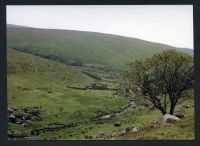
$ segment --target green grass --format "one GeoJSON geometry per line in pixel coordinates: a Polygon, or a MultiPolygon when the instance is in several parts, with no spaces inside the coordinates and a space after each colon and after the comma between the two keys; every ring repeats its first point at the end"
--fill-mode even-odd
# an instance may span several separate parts
{"type": "MultiPolygon", "coordinates": [[[[193,108],[185,109],[181,106],[188,104],[193,105],[193,99],[185,100],[180,101],[176,109],[175,113],[183,113],[186,117],[182,120],[174,124],[153,128],[147,129],[134,133],[130,133],[122,137],[118,136],[120,132],[127,127],[131,126],[142,127],[146,126],[150,122],[163,116],[161,114],[157,109],[150,110],[146,109],[142,104],[146,102],[141,98],[135,111],[130,111],[119,116],[114,117],[105,123],[98,124],[90,119],[93,118],[97,115],[97,111],[115,111],[122,107],[127,106],[128,100],[130,99],[113,94],[113,91],[109,90],[80,90],[68,88],[69,87],[84,87],[93,83],[105,84],[111,87],[115,87],[118,85],[117,81],[108,82],[104,80],[102,81],[96,80],[82,73],[82,68],[62,64],[58,62],[46,59],[26,53],[23,53],[12,49],[8,49],[8,106],[18,108],[39,106],[41,107],[40,111],[43,118],[41,121],[31,121],[32,125],[29,127],[24,128],[19,125],[9,123],[7,128],[13,130],[17,133],[30,133],[30,131],[48,125],[55,123],[67,124],[75,122],[76,126],[72,128],[67,128],[53,132],[49,132],[43,133],[38,136],[31,136],[26,139],[37,140],[85,140],[85,135],[92,136],[94,140],[97,132],[109,132],[113,134],[115,139],[194,139],[194,113],[193,108]],[[116,121],[121,121],[121,127],[114,127],[113,124],[116,121]]],[[[94,69],[93,73],[103,78],[108,74],[99,71],[94,69]]],[[[31,43],[31,45],[37,45],[37,43],[31,43]]],[[[54,53],[50,46],[50,52],[54,53]]],[[[28,30],[29,34],[33,30],[28,30]]],[[[49,37],[55,33],[52,34],[46,30],[50,34],[49,37]]],[[[40,51],[45,51],[41,47],[40,51]]],[[[22,41],[18,44],[27,42],[22,41]]],[[[63,34],[59,30],[59,34],[63,34]]],[[[32,35],[28,36],[32,39],[32,35]]],[[[40,32],[35,32],[35,35],[40,32]]],[[[103,61],[110,61],[104,59],[103,61]]],[[[70,36],[74,36],[71,33],[70,36]]],[[[45,38],[47,34],[43,37],[45,38]]]]}
{"type": "MultiPolygon", "coordinates": [[[[24,53],[19,52],[8,48],[8,68],[9,72],[8,77],[8,106],[18,108],[28,107],[41,106],[41,111],[43,119],[42,121],[32,121],[33,126],[27,128],[23,128],[14,124],[9,124],[9,129],[20,131],[29,131],[35,128],[40,128],[47,124],[56,123],[61,123],[66,124],[71,122],[78,123],[78,127],[82,127],[81,130],[89,126],[83,122],[89,122],[92,117],[96,116],[98,110],[110,111],[118,109],[119,107],[127,105],[128,100],[122,97],[117,96],[113,97],[112,91],[107,90],[103,91],[99,90],[79,90],[67,88],[67,86],[77,86],[79,85],[84,86],[89,84],[93,82],[97,82],[82,73],[79,69],[68,66],[45,59],[24,53]],[[37,72],[35,69],[36,65],[37,63],[37,72]],[[24,60],[27,62],[24,65],[24,60]],[[49,93],[50,90],[53,93],[49,93]],[[32,64],[34,61],[34,65],[32,64]]],[[[51,139],[46,132],[41,138],[51,139]]],[[[82,135],[78,129],[73,132],[82,135]]],[[[63,135],[65,136],[61,138],[67,139],[68,135],[63,135]]]]}
{"type": "MultiPolygon", "coordinates": [[[[184,105],[194,105],[194,103],[193,99],[189,99],[184,101],[183,101],[177,105],[175,112],[175,114],[178,113],[184,114],[185,117],[179,121],[178,121],[174,123],[163,125],[158,125],[155,127],[151,127],[150,124],[151,121],[156,120],[156,116],[154,115],[156,112],[152,114],[148,113],[140,117],[139,118],[138,122],[141,123],[146,123],[141,125],[140,125],[142,129],[141,129],[137,132],[131,132],[125,135],[117,137],[116,139],[121,140],[194,140],[195,138],[195,132],[194,113],[194,108],[185,109],[183,106],[184,105]],[[155,116],[153,119],[152,116],[155,116]]],[[[160,117],[162,116],[158,116],[157,118],[160,117]]],[[[155,114],[158,115],[158,114],[159,113],[155,114]]]]}
{"type": "Polygon", "coordinates": [[[8,27],[7,32],[7,43],[9,48],[17,48],[21,50],[26,52],[33,53],[45,56],[49,56],[53,55],[55,60],[56,58],[65,63],[68,64],[79,62],[85,65],[89,65],[93,64],[103,66],[111,67],[114,69],[121,70],[124,68],[124,64],[130,61],[135,59],[153,55],[158,52],[168,49],[177,49],[174,47],[162,44],[154,43],[138,39],[119,36],[108,34],[89,32],[78,31],[66,30],[42,29],[30,28],[8,27]]]}

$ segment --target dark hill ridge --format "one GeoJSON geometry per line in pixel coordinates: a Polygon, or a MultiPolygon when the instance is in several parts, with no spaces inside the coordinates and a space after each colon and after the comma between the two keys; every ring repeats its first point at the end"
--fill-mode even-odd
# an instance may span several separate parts
{"type": "Polygon", "coordinates": [[[101,66],[105,66],[110,67],[117,70],[123,68],[124,64],[132,60],[144,57],[150,56],[158,52],[168,49],[179,49],[174,47],[162,44],[150,42],[139,39],[115,35],[107,34],[92,32],[81,31],[69,30],[45,29],[41,29],[28,27],[13,27],[8,26],[7,33],[7,44],[9,48],[15,48],[22,51],[30,53],[35,54],[48,58],[60,61],[61,62],[67,64],[92,65],[101,66]]]}

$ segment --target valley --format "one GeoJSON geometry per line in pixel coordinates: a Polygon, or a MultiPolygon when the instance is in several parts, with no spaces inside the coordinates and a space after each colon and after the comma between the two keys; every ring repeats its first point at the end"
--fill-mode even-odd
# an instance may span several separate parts
{"type": "Polygon", "coordinates": [[[184,114],[184,119],[176,123],[163,126],[159,126],[159,121],[162,115],[152,104],[147,102],[133,94],[125,96],[117,92],[120,90],[120,79],[126,63],[135,59],[147,57],[167,49],[177,49],[177,48],[161,44],[149,42],[137,39],[123,37],[119,36],[89,32],[83,32],[67,30],[54,30],[19,27],[8,27],[8,37],[7,41],[8,45],[7,53],[8,91],[8,138],[11,140],[94,140],[157,139],[194,139],[194,98],[193,91],[185,96],[189,97],[179,102],[174,114],[184,114]],[[187,104],[190,107],[186,108],[187,104]]]}

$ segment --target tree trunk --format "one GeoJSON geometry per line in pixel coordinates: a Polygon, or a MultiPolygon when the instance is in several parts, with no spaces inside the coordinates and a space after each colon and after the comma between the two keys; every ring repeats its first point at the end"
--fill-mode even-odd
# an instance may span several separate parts
{"type": "Polygon", "coordinates": [[[167,105],[166,94],[164,97],[164,101],[163,105],[164,103],[164,109],[166,115],[167,105]]]}
{"type": "Polygon", "coordinates": [[[160,107],[154,106],[158,108],[156,109],[159,109],[164,116],[166,114],[166,110],[161,106],[160,107]]]}
{"type": "Polygon", "coordinates": [[[166,113],[167,112],[163,109],[162,111],[161,109],[162,114],[165,115],[166,113]]]}
{"type": "Polygon", "coordinates": [[[176,104],[171,104],[169,114],[173,115],[175,107],[176,104]]]}

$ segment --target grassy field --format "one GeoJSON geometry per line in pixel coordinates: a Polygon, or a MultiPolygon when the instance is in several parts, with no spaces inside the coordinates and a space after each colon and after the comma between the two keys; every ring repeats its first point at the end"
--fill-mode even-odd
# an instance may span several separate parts
{"type": "Polygon", "coordinates": [[[108,90],[109,88],[104,90],[90,89],[84,88],[93,84],[100,84],[111,88],[117,88],[118,86],[117,77],[111,78],[115,73],[114,71],[106,71],[101,68],[90,67],[92,68],[66,65],[53,61],[29,54],[20,52],[12,49],[8,49],[8,106],[17,109],[38,107],[42,118],[40,121],[35,120],[31,120],[29,126],[24,127],[19,124],[11,123],[8,124],[9,131],[14,135],[23,135],[20,137],[11,139],[53,140],[70,140],[109,139],[190,139],[194,139],[194,113],[193,108],[186,109],[183,105],[194,105],[193,99],[189,99],[181,101],[177,108],[175,113],[181,113],[185,115],[185,118],[179,122],[164,126],[157,126],[153,128],[149,126],[151,122],[162,117],[159,111],[155,109],[149,110],[151,109],[143,107],[144,101],[137,101],[137,107],[134,111],[130,109],[126,112],[117,116],[114,116],[107,120],[99,122],[97,118],[100,112],[111,112],[118,111],[128,105],[130,98],[126,98],[115,94],[115,90],[108,90]],[[60,124],[73,124],[73,127],[58,129],[54,131],[45,131],[37,135],[31,135],[31,131],[43,128],[57,125],[60,124]],[[128,127],[140,127],[141,131],[127,133],[122,136],[121,132],[128,127]],[[84,73],[83,71],[87,71],[94,75],[98,76],[101,80],[98,80],[84,73]],[[97,136],[101,131],[109,135],[103,138],[98,138],[97,136]],[[121,126],[115,128],[114,124],[117,120],[121,122],[121,126]],[[108,75],[108,73],[111,77],[104,78],[108,75]]]}

